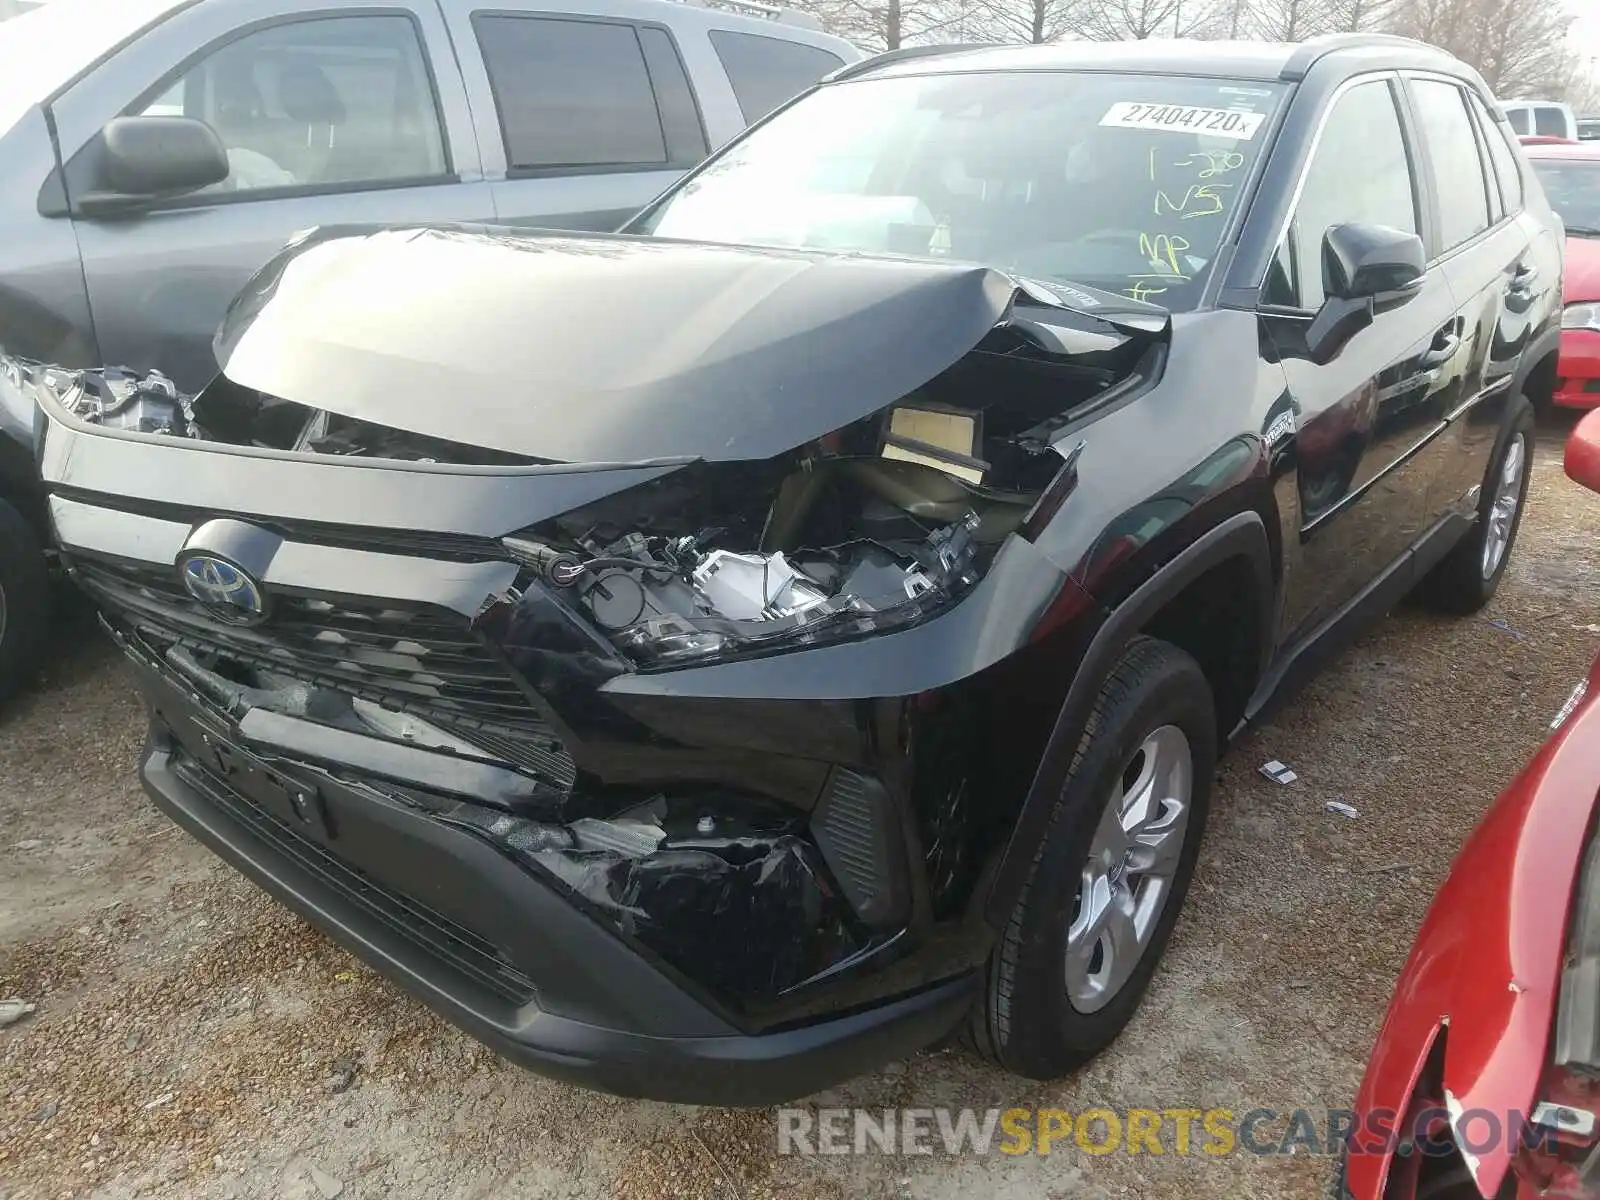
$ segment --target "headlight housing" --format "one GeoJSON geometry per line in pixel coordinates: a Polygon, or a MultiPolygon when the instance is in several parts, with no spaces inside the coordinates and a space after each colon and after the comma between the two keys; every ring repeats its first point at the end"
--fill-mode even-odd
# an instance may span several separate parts
{"type": "Polygon", "coordinates": [[[610,497],[586,509],[501,540],[511,555],[537,572],[562,604],[603,635],[636,668],[661,669],[843,641],[915,625],[946,609],[978,583],[1005,537],[1020,529],[1039,492],[1003,492],[974,485],[928,465],[862,456],[774,472],[776,479],[759,479],[749,466],[736,468],[741,494],[730,494],[724,469],[705,463],[681,481],[661,480],[610,497]]]}
{"type": "Polygon", "coordinates": [[[1600,303],[1585,302],[1565,306],[1562,317],[1562,328],[1570,330],[1587,330],[1600,332],[1600,303]]]}

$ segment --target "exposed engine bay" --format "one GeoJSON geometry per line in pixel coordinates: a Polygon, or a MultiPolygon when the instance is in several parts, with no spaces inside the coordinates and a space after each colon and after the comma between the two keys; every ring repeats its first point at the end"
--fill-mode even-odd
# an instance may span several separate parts
{"type": "MultiPolygon", "coordinates": [[[[922,619],[976,583],[999,544],[1023,527],[1065,465],[1055,434],[1082,405],[1139,381],[1149,368],[1152,343],[1081,315],[1054,311],[1050,326],[1016,318],[995,328],[978,347],[898,402],[778,456],[760,461],[691,462],[654,481],[502,538],[502,546],[641,668],[882,632],[922,619]]],[[[164,376],[109,370],[79,373],[54,390],[61,404],[87,422],[113,428],[306,454],[471,466],[538,466],[539,460],[475,445],[398,429],[259,393],[221,376],[194,398],[181,395],[164,376]]]]}

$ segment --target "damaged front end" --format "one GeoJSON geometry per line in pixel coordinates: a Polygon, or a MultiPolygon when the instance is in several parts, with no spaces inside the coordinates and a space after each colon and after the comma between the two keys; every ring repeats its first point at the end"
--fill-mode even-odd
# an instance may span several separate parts
{"type": "MultiPolygon", "coordinates": [[[[170,394],[164,380],[88,372],[40,394],[51,419],[44,457],[63,552],[131,657],[162,681],[159,712],[190,770],[212,771],[211,741],[236,745],[287,795],[308,787],[322,808],[304,836],[353,862],[360,850],[338,834],[365,799],[392,804],[486,845],[565,896],[740,1027],[760,1027],[926,985],[977,962],[979,948],[917,959],[907,935],[957,913],[1038,759],[1051,687],[1017,654],[1074,584],[1032,542],[1074,486],[1067,426],[1089,408],[1145,387],[1161,368],[1167,323],[1147,307],[1075,290],[1075,303],[978,267],[602,237],[532,237],[456,229],[310,239],[268,267],[236,304],[217,340],[224,373],[194,398],[170,394]],[[416,283],[392,309],[379,284],[404,275],[416,283]]],[[[485,926],[463,886],[439,912],[468,930],[485,926]]],[[[373,860],[362,869],[414,899],[431,890],[373,860]]],[[[562,985],[520,958],[544,1005],[561,1008],[562,985]]]]}

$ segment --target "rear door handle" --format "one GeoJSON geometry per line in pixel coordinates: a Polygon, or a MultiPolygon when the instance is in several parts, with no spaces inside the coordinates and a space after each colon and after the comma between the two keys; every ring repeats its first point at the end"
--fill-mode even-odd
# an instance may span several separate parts
{"type": "Polygon", "coordinates": [[[1508,294],[1525,295],[1530,291],[1532,286],[1539,276],[1539,269],[1535,266],[1521,262],[1516,268],[1507,287],[1508,294]]]}

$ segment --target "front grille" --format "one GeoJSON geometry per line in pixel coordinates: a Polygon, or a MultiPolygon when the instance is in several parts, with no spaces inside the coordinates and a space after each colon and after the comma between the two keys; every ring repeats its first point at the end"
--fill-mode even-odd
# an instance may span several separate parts
{"type": "Polygon", "coordinates": [[[276,594],[268,622],[246,628],[215,621],[184,591],[174,568],[122,560],[95,559],[76,562],[77,577],[108,610],[160,641],[210,653],[314,685],[337,689],[392,709],[411,712],[565,792],[577,777],[573,759],[504,665],[468,628],[460,616],[432,606],[406,606],[378,599],[276,594]]]}
{"type": "Polygon", "coordinates": [[[536,986],[491,943],[420,902],[375,882],[370,876],[333,855],[216,778],[179,748],[174,749],[174,769],[180,778],[229,815],[273,845],[280,853],[311,871],[342,896],[483,989],[515,1005],[525,1005],[535,998],[536,986]]]}

